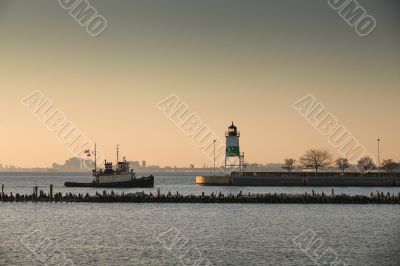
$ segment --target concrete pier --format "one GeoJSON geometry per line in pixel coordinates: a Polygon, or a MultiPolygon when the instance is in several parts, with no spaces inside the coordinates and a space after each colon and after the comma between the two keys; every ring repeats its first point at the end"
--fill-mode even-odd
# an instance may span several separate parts
{"type": "Polygon", "coordinates": [[[223,186],[227,186],[232,185],[232,181],[233,177],[231,176],[196,176],[196,184],[201,185],[208,185],[223,186]]]}
{"type": "Polygon", "coordinates": [[[239,175],[221,176],[196,176],[196,185],[217,186],[295,186],[299,187],[303,186],[318,187],[400,187],[400,177],[399,173],[385,174],[378,176],[375,174],[346,173],[345,175],[341,175],[338,173],[321,173],[317,175],[313,173],[305,173],[303,172],[290,174],[282,172],[272,173],[274,172],[258,173],[256,172],[252,173],[247,173],[243,176],[239,175]]]}

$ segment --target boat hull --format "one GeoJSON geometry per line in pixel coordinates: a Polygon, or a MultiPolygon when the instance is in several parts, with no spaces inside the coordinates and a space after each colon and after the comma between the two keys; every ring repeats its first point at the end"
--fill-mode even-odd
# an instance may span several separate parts
{"type": "Polygon", "coordinates": [[[146,187],[150,187],[148,188],[154,187],[154,176],[147,176],[149,177],[145,177],[134,179],[127,181],[114,182],[102,183],[97,183],[93,182],[89,183],[73,182],[66,182],[65,181],[64,186],[69,187],[91,187],[112,188],[127,188],[146,187]]]}

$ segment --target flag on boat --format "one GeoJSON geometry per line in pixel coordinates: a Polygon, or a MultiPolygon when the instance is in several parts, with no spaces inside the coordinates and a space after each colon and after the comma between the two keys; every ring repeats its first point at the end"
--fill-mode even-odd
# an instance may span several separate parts
{"type": "Polygon", "coordinates": [[[88,157],[91,156],[90,151],[91,150],[85,150],[84,152],[88,157]]]}

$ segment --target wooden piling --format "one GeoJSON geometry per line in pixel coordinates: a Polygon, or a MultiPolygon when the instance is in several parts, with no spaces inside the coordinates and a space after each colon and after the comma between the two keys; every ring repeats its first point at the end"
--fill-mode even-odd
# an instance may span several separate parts
{"type": "Polygon", "coordinates": [[[317,193],[312,189],[312,194],[305,193],[301,194],[270,193],[260,194],[243,193],[233,194],[230,192],[225,195],[220,191],[213,192],[207,196],[203,191],[200,195],[181,195],[178,190],[175,194],[170,192],[164,193],[157,189],[157,194],[140,192],[119,194],[113,191],[109,193],[105,190],[101,193],[96,192],[93,196],[88,193],[84,195],[80,193],[76,194],[68,193],[64,195],[60,192],[53,194],[53,186],[50,184],[50,193],[46,194],[41,190],[38,196],[38,186],[33,187],[33,193],[24,195],[18,193],[14,196],[11,191],[8,195],[4,193],[4,189],[2,189],[2,202],[9,202],[88,202],[99,203],[110,202],[153,203],[231,203],[238,204],[249,203],[253,204],[266,203],[292,203],[315,204],[400,204],[400,193],[394,194],[380,192],[372,193],[369,196],[365,195],[335,195],[333,189],[331,194],[317,193]]]}
{"type": "Polygon", "coordinates": [[[33,196],[35,200],[36,201],[38,197],[38,188],[36,185],[33,189],[33,196]]]}
{"type": "Polygon", "coordinates": [[[50,199],[53,199],[53,184],[50,184],[50,199]]]}

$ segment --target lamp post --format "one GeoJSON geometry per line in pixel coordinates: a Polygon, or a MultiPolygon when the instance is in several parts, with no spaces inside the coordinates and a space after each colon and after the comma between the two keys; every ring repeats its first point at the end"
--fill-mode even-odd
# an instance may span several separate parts
{"type": "Polygon", "coordinates": [[[378,137],[377,141],[378,147],[378,175],[380,178],[380,140],[378,137]]]}
{"type": "Polygon", "coordinates": [[[214,166],[213,164],[214,175],[214,177],[216,173],[215,164],[215,145],[216,141],[214,138],[213,143],[213,158],[214,156],[213,160],[214,166]]]}

